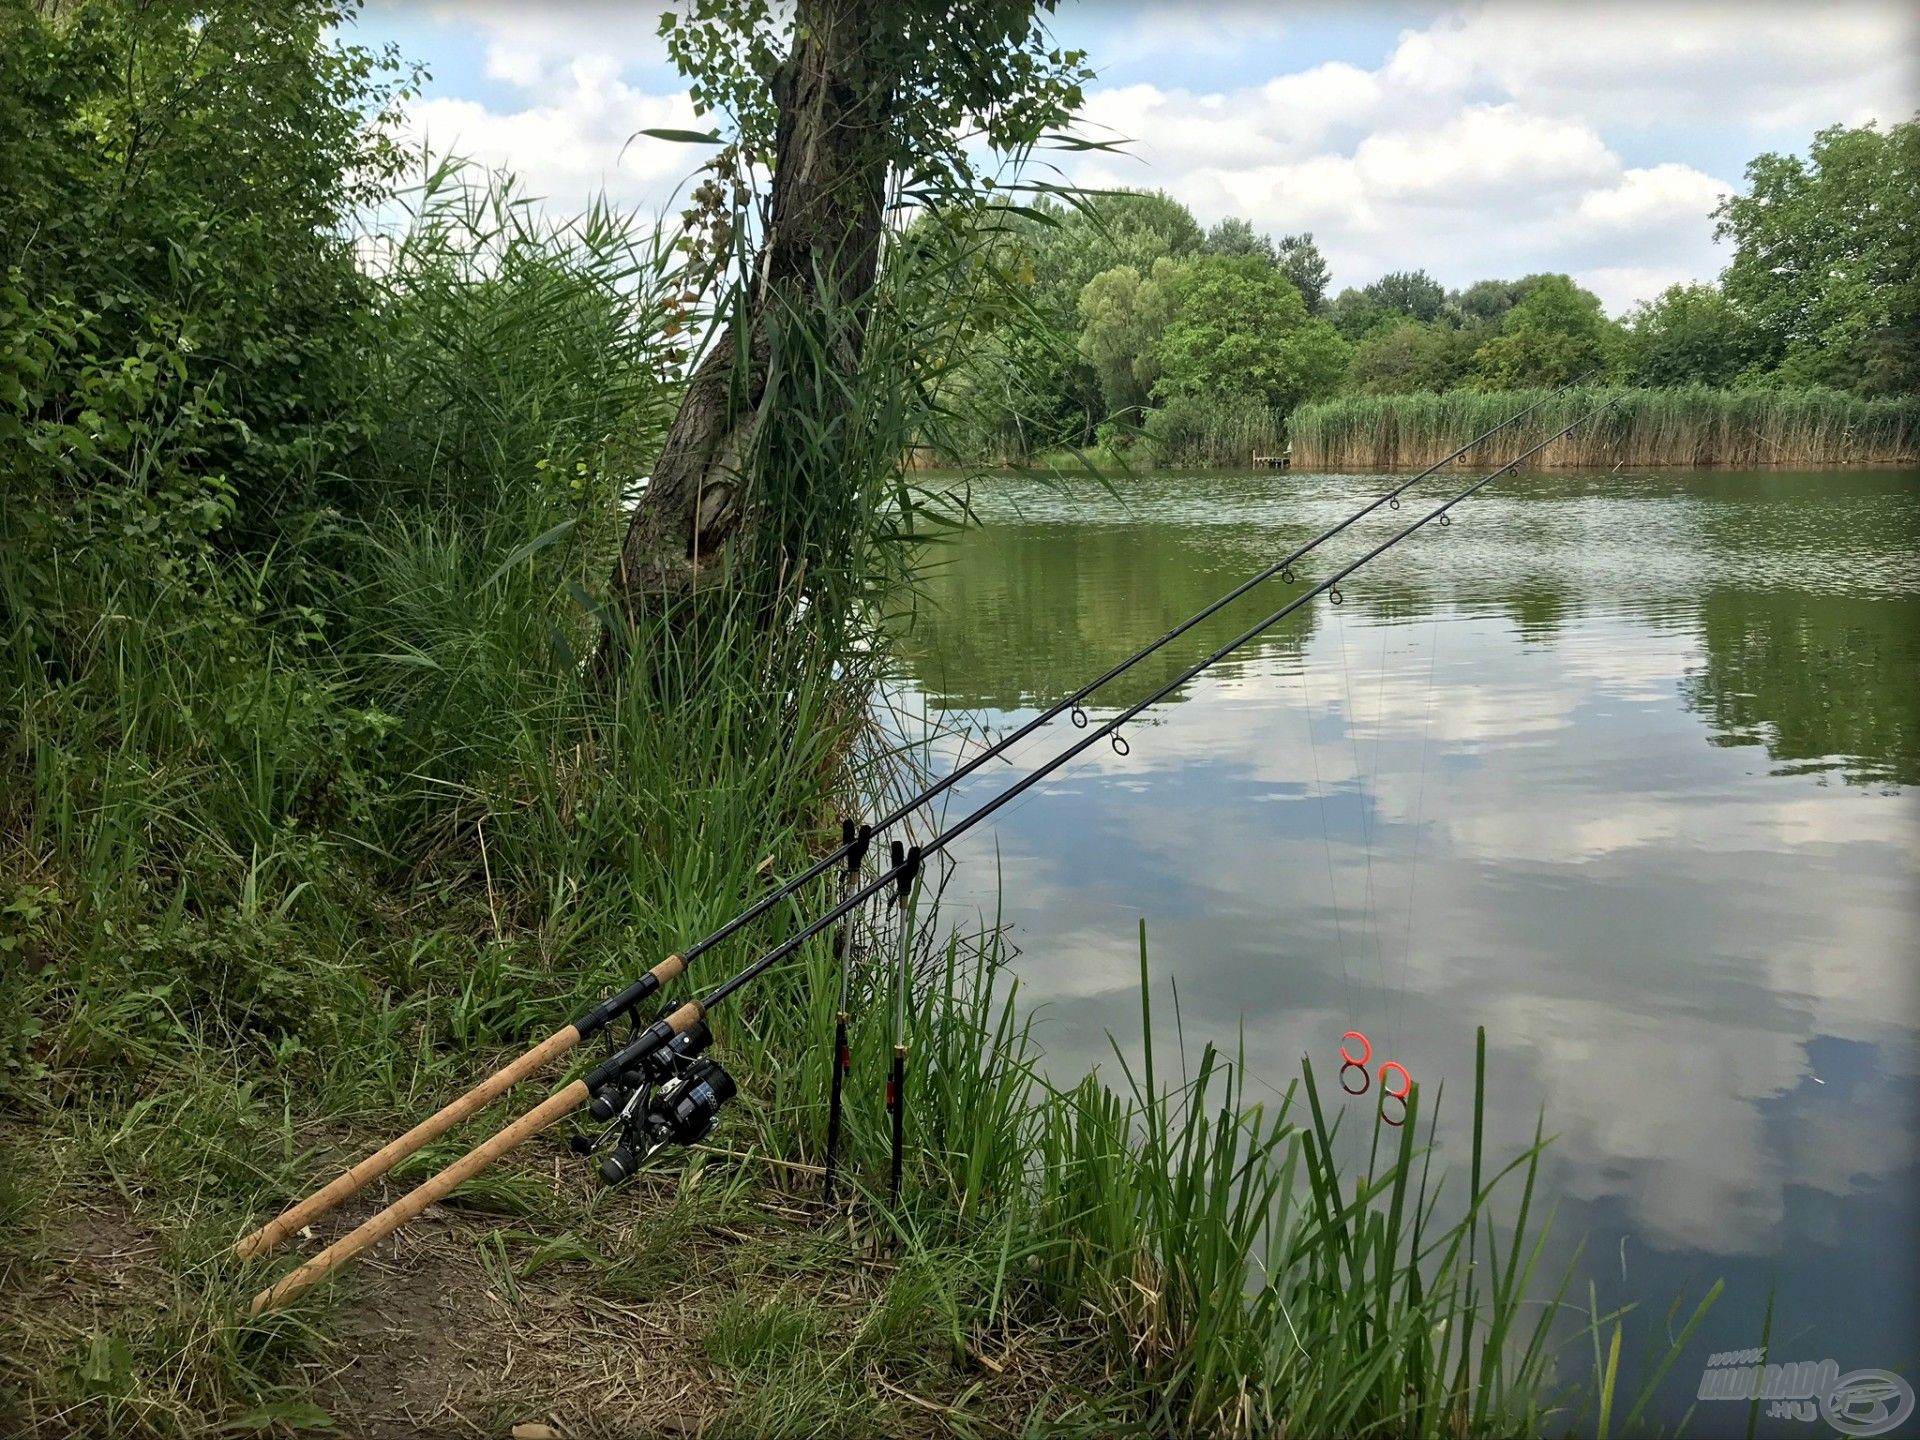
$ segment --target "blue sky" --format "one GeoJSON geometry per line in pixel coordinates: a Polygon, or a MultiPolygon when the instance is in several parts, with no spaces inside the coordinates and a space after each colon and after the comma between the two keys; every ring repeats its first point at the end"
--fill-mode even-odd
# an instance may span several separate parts
{"type": "MultiPolygon", "coordinates": [[[[1167,189],[1207,223],[1238,213],[1274,235],[1310,229],[1327,255],[1338,287],[1421,266],[1449,285],[1543,270],[1567,271],[1596,290],[1617,314],[1675,281],[1713,278],[1726,260],[1708,215],[1719,196],[1739,186],[1745,161],[1762,150],[1801,149],[1820,125],[1906,118],[1920,103],[1913,70],[1920,32],[1907,7],[1875,3],[1824,5],[1818,13],[1766,6],[1314,5],[1062,3],[1052,25],[1060,41],[1086,49],[1101,76],[1089,93],[1087,125],[1131,141],[1129,157],[1079,159],[1069,172],[1084,183],[1167,189]]],[[[393,42],[434,74],[408,123],[428,143],[514,170],[557,212],[577,211],[597,189],[650,213],[663,209],[694,160],[685,148],[632,136],[646,126],[691,126],[697,121],[655,35],[657,8],[587,0],[531,7],[494,0],[375,0],[356,27],[361,42],[393,42]]]]}

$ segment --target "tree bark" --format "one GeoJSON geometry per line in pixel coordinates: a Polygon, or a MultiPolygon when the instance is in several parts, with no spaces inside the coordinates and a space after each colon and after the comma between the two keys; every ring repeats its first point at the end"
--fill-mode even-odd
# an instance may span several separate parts
{"type": "MultiPolygon", "coordinates": [[[[793,51],[772,79],[777,125],[766,235],[730,319],[694,372],[643,495],[631,517],[612,581],[613,595],[630,625],[652,607],[671,613],[724,575],[730,556],[765,570],[768,552],[745,544],[763,524],[770,489],[788,505],[797,498],[768,481],[818,480],[799,471],[770,477],[767,469],[783,464],[762,442],[772,365],[792,366],[815,354],[848,376],[859,366],[864,339],[864,314],[877,271],[888,167],[885,129],[895,80],[889,65],[884,0],[800,0],[793,51]],[[809,347],[779,345],[780,326],[805,325],[825,344],[809,347]]],[[[832,387],[782,383],[773,397],[778,405],[803,404],[832,387]]],[[[796,558],[775,556],[776,567],[796,558]]]]}

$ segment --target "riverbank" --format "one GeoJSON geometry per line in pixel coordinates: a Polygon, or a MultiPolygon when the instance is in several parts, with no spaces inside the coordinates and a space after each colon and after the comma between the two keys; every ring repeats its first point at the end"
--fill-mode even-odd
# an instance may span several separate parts
{"type": "MultiPolygon", "coordinates": [[[[870,717],[887,654],[879,631],[915,588],[910,542],[939,520],[901,492],[891,461],[930,414],[918,324],[862,326],[861,370],[767,375],[754,445],[766,447],[749,509],[781,516],[781,549],[739,544],[688,627],[614,584],[631,478],[654,467],[682,410],[687,338],[710,328],[711,252],[598,205],[578,223],[547,220],[506,182],[412,153],[368,116],[395,117],[411,82],[372,54],[325,44],[331,9],[290,29],[127,10],[84,26],[27,13],[0,49],[21,74],[22,244],[0,275],[1,348],[31,358],[0,401],[9,508],[0,571],[0,949],[0,1433],[27,1437],[461,1433],[905,1435],[1022,1432],[1532,1434],[1605,1408],[1611,1369],[1563,1386],[1540,1297],[1511,1265],[1536,1230],[1534,1143],[1507,1169],[1463,1142],[1472,1107],[1411,1100],[1422,1117],[1343,1170],[1308,1077],[1285,1103],[1256,1104],[1238,1056],[1049,1088],[990,935],[950,941],[930,919],[910,1011],[905,1189],[886,1202],[889,939],[858,934],[844,1207],[817,1198],[839,970],[823,936],[714,1012],[715,1050],[740,1085],[707,1149],[663,1154],[633,1187],[598,1190],[557,1128],[287,1309],[252,1318],[250,1296],[524,1107],[551,1074],[434,1144],[260,1264],[235,1260],[233,1241],[646,968],[804,869],[899,781],[870,717]],[[1427,1165],[1439,1123],[1471,1157],[1466,1196],[1427,1165]],[[1498,1219],[1505,1284],[1485,1285],[1498,1219]]],[[[677,1002],[794,933],[818,894],[750,925],[678,985],[677,1002]]],[[[1619,1332],[1600,1315],[1571,1372],[1619,1332]]]]}
{"type": "MultiPolygon", "coordinates": [[[[315,621],[248,581],[247,559],[176,541],[180,563],[131,568],[118,536],[79,546],[59,572],[0,565],[0,582],[58,620],[60,671],[27,646],[8,651],[0,852],[0,952],[6,956],[0,1252],[0,1416],[17,1436],[186,1436],[325,1428],[371,1436],[557,1422],[562,1433],[917,1434],[989,1430],[1234,1434],[1358,1432],[1530,1434],[1592,1414],[1609,1390],[1604,1370],[1564,1384],[1537,1289],[1478,1280],[1479,1252],[1533,1253],[1537,1145],[1510,1166],[1479,1154],[1443,1188],[1429,1151],[1441,1129],[1462,1154],[1477,1106],[1384,1131],[1363,1170],[1343,1169],[1309,1075],[1284,1099],[1257,1103],[1239,1059],[1205,1051],[1122,1080],[1046,1086],[993,935],[927,944],[911,1013],[907,1181],[900,1206],[885,1204],[888,940],[857,943],[845,1208],[818,1201],[837,969],[825,937],[714,1015],[717,1056],[741,1083],[707,1152],[665,1155],[636,1187],[599,1191],[553,1132],[287,1312],[248,1318],[247,1297],[530,1102],[529,1085],[260,1265],[235,1262],[233,1239],[462,1090],[477,1076],[832,845],[836,816],[888,782],[864,728],[865,676],[788,649],[779,705],[767,705],[765,639],[732,635],[694,688],[664,637],[642,637],[622,691],[581,687],[576,662],[593,635],[574,595],[608,564],[616,500],[602,490],[566,547],[540,544],[549,514],[511,501],[450,522],[382,511],[335,539],[355,568],[328,589],[327,644],[300,643],[315,621]]],[[[785,914],[756,924],[692,978],[699,988],[789,932],[785,914]]],[[[1142,937],[1140,1034],[1154,1032],[1142,937]]]]}
{"type": "MultiPolygon", "coordinates": [[[[1316,472],[1355,473],[1420,469],[1506,421],[1528,413],[1459,460],[1460,466],[1490,468],[1510,462],[1543,441],[1552,441],[1521,464],[1523,469],[1791,469],[1895,467],[1920,463],[1920,398],[1865,398],[1834,390],[1732,391],[1695,388],[1676,390],[1593,388],[1556,393],[1544,390],[1424,392],[1390,396],[1351,396],[1304,405],[1258,434],[1239,424],[1214,434],[1202,426],[1170,434],[1158,425],[1127,441],[1106,440],[1080,449],[1056,448],[996,468],[1088,473],[1151,469],[1255,469],[1255,459],[1283,452],[1291,469],[1316,472]],[[1562,439],[1551,438],[1605,402],[1609,408],[1562,439]]],[[[916,469],[953,468],[956,462],[916,455],[916,469]]]]}
{"type": "MultiPolygon", "coordinates": [[[[1538,1147],[1510,1174],[1472,1154],[1473,1203],[1439,1214],[1433,1121],[1377,1136],[1369,1173],[1341,1174],[1313,1082],[1264,1109],[1246,1091],[1241,1065],[1208,1051],[1173,1084],[1148,1069],[1119,1093],[1092,1077],[1062,1094],[1043,1085],[989,938],[924,954],[912,1017],[908,1172],[901,1205],[884,1203],[887,944],[858,946],[847,1164],[851,1200],[827,1210],[817,1189],[835,967],[826,944],[714,1021],[721,1057],[743,1088],[708,1147],[665,1157],[627,1189],[599,1190],[558,1134],[545,1136],[298,1306],[255,1320],[243,1308],[256,1286],[357,1224],[529,1100],[500,1105],[337,1211],[265,1266],[235,1263],[232,1238],[412,1121],[667,943],[668,921],[627,921],[597,886],[556,911],[530,890],[499,812],[492,878],[474,826],[470,867],[418,887],[378,883],[335,832],[316,867],[203,866],[181,880],[193,906],[109,902],[56,854],[33,860],[8,830],[6,948],[30,967],[16,998],[31,1023],[9,1046],[0,1321],[15,1340],[0,1363],[0,1416],[17,1436],[184,1436],[329,1428],[370,1437],[548,1423],[561,1434],[908,1435],[1042,1429],[1048,1433],[1341,1433],[1400,1422],[1407,1434],[1450,1433],[1464,1409],[1478,1434],[1528,1434],[1598,1402],[1605,1377],[1570,1394],[1552,1387],[1546,1317],[1523,1286],[1475,1287],[1476,1250],[1527,1245],[1538,1147]],[[213,884],[259,885],[200,916],[213,884]]],[[[752,885],[763,843],[785,874],[809,851],[807,836],[761,824],[751,845],[703,847],[691,874],[648,846],[643,888],[696,931],[722,917],[721,896],[752,885]]],[[[681,781],[686,813],[653,812],[669,835],[724,797],[681,781]]],[[[148,893],[151,859],[121,879],[128,897],[148,893]]],[[[1142,944],[1142,1034],[1153,1033],[1142,944]]],[[[1474,1116],[1447,1121],[1457,1146],[1474,1116]]],[[[580,879],[556,854],[555,883],[580,879]]]]}

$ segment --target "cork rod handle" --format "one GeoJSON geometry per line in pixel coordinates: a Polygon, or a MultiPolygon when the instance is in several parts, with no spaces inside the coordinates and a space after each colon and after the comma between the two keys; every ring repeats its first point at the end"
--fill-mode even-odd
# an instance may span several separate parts
{"type": "MultiPolygon", "coordinates": [[[[478,1084],[397,1139],[351,1167],[327,1185],[235,1243],[232,1251],[243,1260],[267,1255],[290,1236],[389,1171],[393,1167],[474,1114],[526,1078],[531,1077],[573,1049],[583,1037],[581,1023],[592,1027],[595,1021],[587,1020],[565,1027],[509,1063],[493,1071],[478,1084]]],[[[687,961],[677,952],[658,962],[648,973],[652,993],[684,973],[687,961]]],[[[603,1007],[593,1012],[603,1024],[608,1011],[603,1007]]],[[[632,996],[641,992],[637,986],[625,993],[632,996]]]]}
{"type": "Polygon", "coordinates": [[[577,1079],[495,1135],[254,1297],[247,1310],[251,1316],[273,1309],[298,1296],[335,1269],[401,1227],[531,1137],[587,1102],[590,1093],[584,1082],[577,1079]]]}
{"type": "Polygon", "coordinates": [[[537,1072],[573,1048],[581,1039],[578,1029],[571,1024],[492,1073],[455,1100],[395,1140],[348,1169],[325,1186],[234,1244],[234,1253],[245,1260],[266,1255],[292,1235],[485,1106],[525,1078],[537,1072]]]}

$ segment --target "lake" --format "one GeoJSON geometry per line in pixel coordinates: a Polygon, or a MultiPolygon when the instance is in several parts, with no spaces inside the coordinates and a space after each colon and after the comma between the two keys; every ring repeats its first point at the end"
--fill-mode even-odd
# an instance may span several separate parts
{"type": "MultiPolygon", "coordinates": [[[[1655,1332],[1677,1294],[1691,1303],[1718,1277],[1729,1287],[1662,1391],[1669,1423],[1692,1403],[1708,1353],[1757,1346],[1773,1293],[1772,1358],[1906,1371],[1920,1352],[1920,791],[1920,473],[1565,473],[1505,479],[1344,584],[1344,605],[1318,601],[1127,728],[1128,755],[1098,745],[958,844],[946,902],[1002,912],[1051,1074],[1064,1080],[1138,1049],[1137,924],[1147,922],[1159,1018],[1176,983],[1186,1049],[1245,1044],[1251,1069],[1283,1088],[1306,1053],[1330,1083],[1342,1031],[1358,1029],[1432,1093],[1445,1082],[1440,1146],[1463,1188],[1476,1025],[1488,1030],[1489,1154],[1523,1149],[1542,1109],[1552,1141],[1543,1173],[1560,1267],[1584,1236],[1578,1295],[1592,1279],[1603,1308],[1634,1300],[1655,1332]]],[[[943,731],[933,762],[950,764],[962,739],[1002,733],[1387,487],[1384,477],[1214,473],[1124,478],[1115,492],[999,476],[973,486],[981,526],[936,551],[896,702],[943,731]]],[[[1088,707],[1097,721],[1294,594],[1274,581],[1119,680],[1088,707]]],[[[1432,480],[1298,567],[1309,578],[1360,552],[1441,495],[1432,480]]],[[[1062,720],[960,788],[954,818],[1077,734],[1062,720]]],[[[1744,1429],[1745,1405],[1703,1403],[1693,1434],[1744,1429]]],[[[1762,1418],[1761,1433],[1813,1434],[1814,1426],[1762,1418]]]]}

